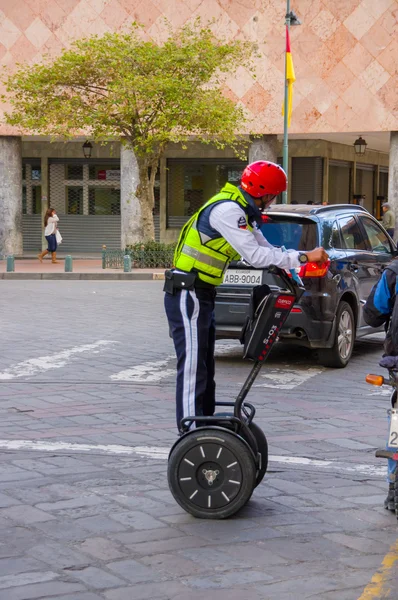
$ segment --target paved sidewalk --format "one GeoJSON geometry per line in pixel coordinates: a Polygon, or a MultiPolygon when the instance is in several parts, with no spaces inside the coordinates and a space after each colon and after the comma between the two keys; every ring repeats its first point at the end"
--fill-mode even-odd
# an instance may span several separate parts
{"type": "MultiPolygon", "coordinates": [[[[268,473],[246,507],[236,517],[219,523],[195,519],[185,513],[172,498],[166,482],[167,453],[176,436],[174,417],[175,358],[162,307],[162,282],[3,282],[0,297],[0,510],[0,600],[387,600],[397,600],[397,520],[382,507],[386,489],[385,462],[374,458],[374,449],[385,441],[388,392],[364,384],[365,373],[378,372],[377,363],[382,350],[380,335],[357,343],[351,364],[341,371],[318,366],[314,354],[303,349],[276,347],[253,387],[249,398],[257,408],[256,421],[268,435],[271,458],[268,473]],[[375,572],[376,592],[363,594],[375,572]],[[49,307],[56,332],[46,325],[49,307]]],[[[217,399],[233,399],[251,367],[242,360],[242,350],[237,343],[217,342],[217,399]]]]}
{"type": "Polygon", "coordinates": [[[164,274],[164,269],[133,269],[131,273],[124,273],[122,269],[102,269],[102,263],[101,259],[73,259],[73,273],[64,273],[64,258],[58,256],[59,264],[53,264],[49,258],[45,257],[41,264],[38,259],[19,259],[15,260],[15,272],[11,273],[6,272],[7,265],[6,260],[0,260],[0,279],[73,279],[84,279],[93,280],[102,279],[106,280],[119,279],[125,279],[129,280],[140,279],[148,280],[155,279],[162,279],[164,274]]]}

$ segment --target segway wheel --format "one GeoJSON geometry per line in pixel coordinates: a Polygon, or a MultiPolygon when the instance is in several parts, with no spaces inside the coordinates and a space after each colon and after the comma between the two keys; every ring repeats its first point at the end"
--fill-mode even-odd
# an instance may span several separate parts
{"type": "Polygon", "coordinates": [[[225,430],[207,429],[203,427],[192,431],[178,442],[170,454],[168,466],[168,481],[170,489],[177,503],[187,512],[198,518],[213,519],[224,519],[233,515],[246,504],[251,496],[256,483],[256,470],[254,456],[244,441],[235,434],[225,430]]]}
{"type": "Polygon", "coordinates": [[[257,473],[255,488],[259,485],[263,479],[267,470],[268,464],[268,445],[266,437],[263,431],[257,424],[252,421],[249,426],[249,427],[257,442],[258,450],[261,455],[261,467],[257,473]]]}

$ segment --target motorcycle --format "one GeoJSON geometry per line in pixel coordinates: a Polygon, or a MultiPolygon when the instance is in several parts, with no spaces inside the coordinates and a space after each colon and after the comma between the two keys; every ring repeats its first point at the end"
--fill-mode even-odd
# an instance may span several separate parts
{"type": "MultiPolygon", "coordinates": [[[[398,385],[398,357],[387,356],[382,358],[379,365],[388,370],[388,378],[380,375],[370,374],[366,375],[366,383],[379,387],[386,384],[392,388],[390,398],[391,408],[387,410],[389,425],[389,433],[387,443],[385,449],[377,449],[375,453],[375,457],[388,459],[388,474],[394,473],[394,476],[390,478],[390,483],[393,488],[393,508],[398,519],[398,481],[395,476],[398,459],[398,407],[397,403],[398,385]]],[[[393,509],[386,500],[385,507],[393,509]]]]}

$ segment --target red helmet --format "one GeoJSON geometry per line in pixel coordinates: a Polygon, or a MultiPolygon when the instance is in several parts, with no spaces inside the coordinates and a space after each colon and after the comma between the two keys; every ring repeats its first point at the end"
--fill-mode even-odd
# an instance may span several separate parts
{"type": "Polygon", "coordinates": [[[255,198],[259,198],[267,194],[277,195],[287,189],[287,177],[285,171],[278,165],[272,162],[264,161],[258,161],[248,165],[243,172],[241,179],[241,187],[248,193],[255,198]]]}

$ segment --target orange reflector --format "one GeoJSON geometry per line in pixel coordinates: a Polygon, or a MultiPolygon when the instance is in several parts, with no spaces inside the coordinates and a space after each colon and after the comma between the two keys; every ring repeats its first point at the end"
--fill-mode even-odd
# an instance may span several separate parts
{"type": "Polygon", "coordinates": [[[366,377],[366,382],[373,385],[378,386],[382,386],[384,383],[384,378],[385,377],[372,374],[368,374],[366,377]]]}

